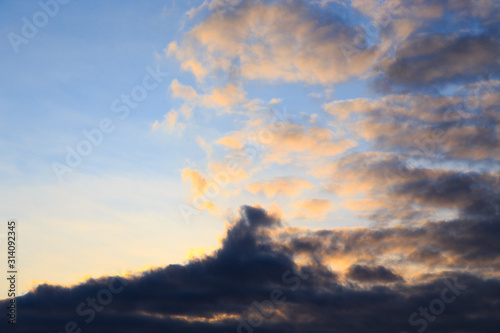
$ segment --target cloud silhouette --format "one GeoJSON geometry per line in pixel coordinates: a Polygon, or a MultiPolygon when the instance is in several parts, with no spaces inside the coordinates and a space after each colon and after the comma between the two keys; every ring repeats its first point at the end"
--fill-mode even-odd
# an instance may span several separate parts
{"type": "MultiPolygon", "coordinates": [[[[25,295],[17,298],[18,324],[16,328],[19,332],[48,331],[64,331],[66,326],[73,330],[80,329],[95,332],[214,332],[229,331],[244,332],[325,332],[334,330],[340,332],[375,332],[398,329],[403,330],[420,328],[421,323],[412,325],[408,322],[409,315],[440,296],[444,289],[454,285],[460,293],[435,322],[429,322],[427,330],[433,332],[460,330],[464,332],[495,332],[500,322],[500,279],[491,275],[492,261],[498,261],[499,250],[495,244],[500,232],[498,219],[482,223],[470,221],[440,222],[413,229],[398,227],[381,230],[342,230],[298,231],[285,227],[278,218],[259,208],[244,206],[241,210],[241,217],[230,226],[219,250],[205,258],[192,261],[184,265],[173,265],[149,271],[134,277],[104,277],[90,280],[73,287],[42,285],[25,295]],[[396,249],[415,262],[426,263],[433,253],[422,251],[433,246],[444,256],[453,255],[461,261],[482,263],[477,271],[463,272],[462,266],[450,264],[441,271],[427,271],[404,279],[393,271],[399,262],[387,260],[384,265],[376,264],[377,259],[392,255],[396,249]],[[345,271],[345,279],[340,279],[341,272],[332,270],[327,261],[353,257],[365,262],[372,261],[376,265],[354,264],[345,271]],[[309,260],[303,259],[306,253],[310,253],[309,260]]],[[[7,307],[8,301],[1,301],[0,306],[7,307]]]]}

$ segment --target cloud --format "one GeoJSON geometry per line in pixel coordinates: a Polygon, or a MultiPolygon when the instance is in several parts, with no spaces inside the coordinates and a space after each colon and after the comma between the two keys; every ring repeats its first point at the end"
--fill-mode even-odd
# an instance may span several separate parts
{"type": "Polygon", "coordinates": [[[486,276],[490,275],[498,277],[496,273],[491,272],[486,266],[491,265],[497,267],[500,263],[498,256],[498,246],[492,244],[493,240],[499,233],[498,215],[490,214],[488,218],[481,219],[459,219],[448,221],[430,222],[417,226],[398,226],[382,228],[358,228],[322,230],[314,232],[306,230],[289,234],[288,243],[289,251],[294,253],[299,251],[303,254],[314,255],[327,263],[335,264],[340,260],[346,261],[350,266],[354,263],[360,265],[380,265],[398,271],[403,278],[411,281],[425,278],[425,274],[430,275],[462,269],[466,265],[468,272],[486,276]]]}
{"type": "Polygon", "coordinates": [[[256,149],[262,150],[262,159],[263,163],[273,163],[284,164],[296,161],[300,163],[322,159],[325,157],[339,155],[356,146],[357,142],[349,138],[341,137],[334,131],[328,128],[317,126],[309,126],[282,121],[277,121],[265,123],[263,119],[259,119],[242,130],[228,133],[229,135],[220,138],[217,143],[236,150],[240,150],[246,147],[252,147],[256,149]]]}
{"type": "Polygon", "coordinates": [[[237,85],[230,83],[221,87],[216,87],[212,89],[211,93],[197,93],[193,87],[184,85],[175,78],[171,83],[170,88],[172,97],[185,100],[178,111],[172,110],[165,115],[162,122],[155,121],[153,125],[153,129],[164,128],[171,132],[177,128],[181,132],[186,128],[186,124],[178,122],[179,112],[187,121],[192,117],[193,111],[196,107],[202,107],[210,109],[224,109],[228,114],[232,112],[231,108],[243,103],[246,101],[246,93],[241,85],[237,85]]]}
{"type": "Polygon", "coordinates": [[[393,1],[373,2],[369,5],[362,1],[353,1],[353,6],[357,8],[372,20],[372,25],[380,32],[381,42],[389,45],[395,55],[382,57],[376,66],[379,72],[378,78],[374,82],[373,87],[380,91],[432,91],[450,84],[458,84],[477,80],[477,77],[498,73],[500,68],[498,60],[500,52],[500,42],[498,38],[500,11],[500,6],[497,1],[491,0],[468,1],[456,0],[425,0],[417,2],[404,0],[393,1]]]}
{"type": "Polygon", "coordinates": [[[298,210],[296,216],[300,218],[312,219],[317,220],[321,220],[325,219],[327,214],[331,211],[331,204],[328,200],[317,198],[307,199],[293,203],[292,206],[298,210]]]}
{"type": "Polygon", "coordinates": [[[303,125],[298,125],[290,123],[280,122],[271,125],[272,132],[271,137],[263,142],[269,151],[264,158],[264,162],[283,163],[289,161],[293,158],[297,158],[299,161],[321,157],[338,155],[357,145],[354,140],[345,138],[340,139],[336,137],[335,132],[327,128],[315,126],[307,128],[303,125]]]}
{"type": "Polygon", "coordinates": [[[233,132],[229,135],[221,138],[216,141],[216,143],[222,145],[231,149],[239,150],[244,148],[243,144],[244,139],[244,135],[243,133],[239,131],[234,131],[236,132],[233,132]]]}
{"type": "Polygon", "coordinates": [[[374,267],[359,265],[354,265],[349,268],[348,277],[353,280],[363,282],[394,282],[401,281],[402,277],[394,273],[389,269],[382,266],[378,266],[374,267]]]}
{"type": "Polygon", "coordinates": [[[187,202],[191,204],[191,208],[193,207],[198,210],[206,210],[217,216],[222,216],[223,209],[217,205],[217,197],[222,196],[227,197],[231,195],[238,194],[242,188],[234,188],[234,185],[239,183],[248,178],[249,174],[245,169],[246,164],[235,160],[225,160],[216,162],[216,161],[208,163],[206,175],[198,170],[189,168],[189,167],[182,169],[182,180],[190,183],[191,191],[191,195],[187,202]]]}
{"type": "Polygon", "coordinates": [[[378,212],[370,217],[388,224],[392,218],[400,222],[419,222],[422,218],[447,209],[453,210],[457,214],[479,218],[491,216],[500,202],[499,184],[500,180],[496,172],[471,172],[441,169],[434,169],[412,166],[409,159],[393,153],[369,152],[348,155],[329,166],[330,178],[326,186],[329,191],[344,196],[343,205],[356,211],[360,210],[378,212]]]}
{"type": "Polygon", "coordinates": [[[224,186],[227,184],[239,182],[243,180],[248,178],[250,175],[245,169],[246,164],[242,161],[228,160],[230,161],[217,162],[213,162],[209,163],[208,168],[213,176],[214,178],[218,179],[219,183],[224,186]]]}
{"type": "Polygon", "coordinates": [[[286,4],[245,1],[233,6],[229,12],[216,12],[191,30],[179,44],[175,43],[169,44],[167,55],[174,55],[181,64],[182,69],[191,71],[200,82],[210,73],[214,73],[218,70],[228,71],[237,62],[240,75],[244,78],[252,80],[299,82],[328,85],[346,80],[354,76],[360,76],[367,72],[378,56],[377,47],[367,47],[347,57],[346,49],[358,46],[352,37],[360,32],[358,27],[348,25],[340,19],[334,18],[325,19],[315,7],[296,2],[286,4]]]}
{"type": "Polygon", "coordinates": [[[299,178],[287,177],[279,177],[266,182],[258,182],[251,184],[246,187],[248,191],[254,194],[258,193],[262,193],[266,195],[266,197],[271,198],[280,195],[290,196],[294,197],[300,195],[305,189],[309,189],[314,187],[312,184],[305,180],[299,178]]]}
{"type": "Polygon", "coordinates": [[[499,130],[500,118],[496,111],[500,104],[497,97],[500,85],[494,80],[485,80],[458,87],[455,94],[446,96],[427,94],[413,94],[387,95],[381,98],[374,100],[362,98],[329,102],[323,106],[326,112],[330,113],[356,136],[368,141],[374,148],[397,152],[403,152],[408,155],[430,157],[444,157],[448,159],[467,160],[477,160],[498,159],[500,155],[500,134],[499,130]]]}
{"type": "Polygon", "coordinates": [[[385,65],[383,86],[395,86],[428,88],[430,84],[442,84],[451,82],[458,83],[474,80],[479,76],[486,76],[500,71],[500,43],[487,34],[478,36],[431,36],[407,41],[399,50],[395,57],[385,65]]]}
{"type": "Polygon", "coordinates": [[[189,168],[184,168],[182,171],[182,178],[185,182],[185,180],[189,180],[191,184],[191,188],[192,192],[197,192],[204,193],[206,190],[208,182],[205,176],[204,176],[197,170],[193,170],[189,168]]]}
{"type": "Polygon", "coordinates": [[[220,211],[217,206],[213,201],[207,199],[206,195],[210,190],[215,191],[214,193],[210,192],[210,197],[220,194],[225,193],[223,189],[214,181],[210,179],[202,174],[197,170],[193,170],[189,168],[184,168],[182,171],[182,181],[190,181],[192,197],[190,201],[191,201],[196,209],[201,210],[205,209],[217,216],[220,211]]]}
{"type": "Polygon", "coordinates": [[[371,109],[371,106],[368,99],[362,98],[356,98],[358,99],[346,100],[338,100],[323,104],[323,109],[328,113],[335,116],[340,120],[344,120],[349,118],[353,114],[361,112],[366,112],[371,109]]]}
{"type": "Polygon", "coordinates": [[[186,128],[186,124],[179,122],[178,117],[179,117],[178,112],[174,111],[176,110],[172,110],[168,112],[168,113],[164,115],[164,118],[162,122],[155,121],[152,126],[152,130],[164,129],[168,131],[168,132],[172,132],[176,131],[181,132],[186,128]]]}
{"type": "Polygon", "coordinates": [[[394,194],[409,197],[411,196],[412,201],[422,205],[430,205],[445,208],[455,208],[460,210],[463,214],[476,215],[487,215],[491,214],[495,211],[495,207],[500,204],[500,179],[497,174],[491,173],[461,172],[439,172],[435,177],[431,177],[408,182],[394,187],[394,194]]]}
{"type": "Polygon", "coordinates": [[[235,105],[242,103],[246,101],[246,94],[242,87],[231,83],[229,83],[223,87],[216,87],[210,95],[205,95],[201,104],[207,107],[224,107],[228,108],[235,105]]]}
{"type": "Polygon", "coordinates": [[[395,203],[389,200],[377,199],[365,199],[351,200],[347,199],[344,203],[345,206],[352,210],[357,211],[377,211],[382,209],[394,207],[395,203]]]}
{"type": "Polygon", "coordinates": [[[181,98],[187,101],[190,101],[198,98],[199,96],[198,94],[193,87],[184,85],[180,83],[177,79],[174,79],[171,83],[170,88],[172,92],[172,96],[174,97],[181,98]]]}

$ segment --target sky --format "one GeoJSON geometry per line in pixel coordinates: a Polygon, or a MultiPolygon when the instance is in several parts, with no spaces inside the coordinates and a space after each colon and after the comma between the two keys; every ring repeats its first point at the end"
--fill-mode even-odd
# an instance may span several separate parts
{"type": "MultiPolygon", "coordinates": [[[[0,64],[4,78],[0,82],[0,204],[3,220],[0,241],[6,249],[7,221],[17,222],[17,331],[80,332],[284,332],[497,332],[500,315],[500,31],[500,3],[495,0],[292,0],[270,1],[232,0],[94,1],[0,1],[0,64]]],[[[0,281],[0,309],[9,304],[7,279],[0,281]]],[[[7,270],[7,251],[2,251],[2,269],[7,270]]],[[[14,328],[3,319],[0,327],[14,328]]]]}

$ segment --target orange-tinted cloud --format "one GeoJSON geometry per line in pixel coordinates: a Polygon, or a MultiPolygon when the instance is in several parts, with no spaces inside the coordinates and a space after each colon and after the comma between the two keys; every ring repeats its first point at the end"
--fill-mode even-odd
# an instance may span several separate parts
{"type": "Polygon", "coordinates": [[[262,182],[258,182],[251,184],[246,187],[248,191],[254,194],[258,193],[262,193],[266,195],[269,199],[278,195],[282,195],[294,197],[300,195],[304,190],[309,189],[314,187],[312,184],[305,180],[299,178],[285,177],[277,178],[268,181],[262,182]]]}
{"type": "Polygon", "coordinates": [[[325,219],[327,214],[331,211],[332,205],[328,200],[317,198],[311,199],[305,199],[301,201],[296,202],[292,204],[294,208],[296,208],[298,212],[297,212],[296,216],[300,218],[313,219],[317,220],[321,220],[325,219]]]}
{"type": "Polygon", "coordinates": [[[363,75],[378,57],[377,47],[359,48],[355,54],[347,54],[345,50],[356,46],[352,37],[359,29],[344,25],[339,21],[330,24],[318,21],[310,8],[296,3],[292,6],[278,3],[248,2],[243,5],[234,7],[230,14],[216,13],[191,30],[179,44],[175,43],[170,44],[167,50],[167,55],[174,55],[181,63],[181,67],[192,72],[198,80],[203,80],[208,73],[220,70],[227,71],[236,60],[239,64],[241,75],[248,79],[262,79],[268,81],[280,80],[290,82],[305,82],[313,84],[319,83],[327,85],[346,80],[351,77],[363,75]]]}

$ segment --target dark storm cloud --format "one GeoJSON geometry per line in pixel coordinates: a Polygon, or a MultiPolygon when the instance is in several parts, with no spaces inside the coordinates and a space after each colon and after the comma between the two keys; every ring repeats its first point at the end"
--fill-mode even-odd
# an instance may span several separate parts
{"type": "Polygon", "coordinates": [[[480,36],[464,36],[457,38],[453,36],[433,36],[407,41],[399,51],[394,59],[385,70],[384,85],[395,86],[399,85],[410,88],[422,87],[428,88],[430,84],[459,83],[470,81],[476,81],[478,77],[500,73],[500,64],[498,60],[500,56],[500,43],[487,34],[480,36]]]}
{"type": "MultiPolygon", "coordinates": [[[[97,313],[91,324],[92,331],[118,331],[123,321],[123,332],[131,332],[147,323],[155,327],[170,328],[181,327],[186,331],[198,331],[202,324],[189,324],[174,318],[159,318],[154,316],[172,315],[193,316],[209,318],[217,314],[239,314],[255,299],[268,297],[272,287],[282,284],[283,273],[295,266],[289,254],[273,251],[266,235],[266,230],[279,225],[279,221],[267,215],[264,211],[247,207],[243,213],[244,218],[229,229],[222,248],[212,257],[185,265],[172,265],[146,273],[139,277],[128,279],[124,290],[115,296],[113,302],[106,306],[104,313],[97,313]],[[116,318],[121,318],[117,324],[110,324],[116,318]]],[[[19,327],[26,332],[43,329],[63,330],[64,322],[72,319],[85,325],[84,320],[90,319],[90,315],[80,316],[75,311],[81,302],[86,303],[87,297],[96,297],[100,290],[107,288],[108,277],[97,280],[92,280],[72,288],[65,288],[57,286],[42,285],[32,292],[18,299],[19,327]]],[[[86,306],[81,309],[85,311],[90,308],[86,306]]]]}
{"type": "Polygon", "coordinates": [[[395,46],[394,55],[381,61],[376,67],[380,70],[380,75],[373,86],[380,91],[400,91],[413,92],[417,90],[434,91],[448,84],[458,84],[477,81],[479,77],[500,76],[500,64],[498,60],[500,56],[500,23],[500,7],[497,1],[491,0],[477,1],[455,0],[436,0],[408,1],[396,1],[396,9],[390,2],[384,3],[387,12],[392,14],[387,25],[381,29],[381,34],[388,39],[397,35],[397,27],[401,19],[413,22],[415,28],[401,44],[395,46]]]}
{"type": "Polygon", "coordinates": [[[409,182],[396,186],[393,190],[395,195],[401,195],[408,196],[408,199],[420,204],[427,205],[438,206],[446,208],[459,208],[463,214],[479,217],[488,217],[493,216],[497,213],[500,206],[500,178],[492,174],[481,174],[474,172],[443,172],[435,178],[427,178],[409,182]]]}
{"type": "Polygon", "coordinates": [[[363,282],[392,282],[401,281],[402,277],[392,272],[391,270],[381,266],[372,267],[363,265],[354,265],[349,268],[348,277],[353,280],[363,282]]]}
{"type": "MultiPolygon", "coordinates": [[[[16,328],[17,332],[63,332],[68,321],[74,321],[83,331],[100,332],[239,332],[304,332],[378,332],[420,328],[421,324],[411,326],[408,321],[409,316],[440,296],[444,288],[455,285],[467,286],[436,320],[428,323],[427,332],[453,331],[459,328],[464,332],[495,332],[500,322],[500,281],[462,273],[460,268],[429,276],[424,280],[408,284],[389,267],[360,265],[351,267],[347,282],[340,282],[337,274],[322,264],[327,255],[342,257],[349,253],[357,252],[361,258],[364,250],[381,255],[391,247],[403,244],[429,246],[433,243],[446,251],[466,252],[470,259],[496,256],[500,252],[494,241],[499,235],[498,220],[490,222],[489,226],[470,221],[430,224],[417,229],[396,228],[383,230],[360,229],[348,231],[323,230],[302,235],[302,242],[292,240],[299,235],[286,232],[279,237],[274,236],[276,232],[285,231],[279,220],[260,209],[245,206],[242,210],[242,218],[230,227],[221,247],[214,255],[182,265],[172,265],[128,279],[106,277],[92,280],[71,288],[44,285],[17,299],[18,323],[16,328]],[[300,266],[293,260],[296,253],[304,253],[315,248],[314,244],[321,244],[320,256],[305,266],[300,266]],[[94,299],[106,300],[106,304],[92,310],[88,302],[94,299]],[[370,281],[372,288],[361,288],[356,284],[361,281],[370,281]],[[280,292],[280,302],[273,305],[273,290],[280,292]],[[111,290],[112,300],[108,302],[102,290],[111,290]],[[386,286],[386,282],[398,282],[394,288],[386,286]]],[[[3,301],[0,306],[5,307],[7,303],[3,301]]]]}

